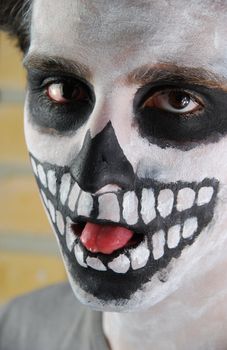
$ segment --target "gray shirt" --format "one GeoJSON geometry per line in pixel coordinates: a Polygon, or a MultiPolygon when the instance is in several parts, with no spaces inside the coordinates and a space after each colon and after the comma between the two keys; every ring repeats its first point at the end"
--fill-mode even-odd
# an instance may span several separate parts
{"type": "Polygon", "coordinates": [[[91,310],[78,302],[71,289],[68,284],[59,284],[45,289],[40,290],[14,300],[0,309],[0,350],[108,350],[108,346],[102,330],[102,313],[91,310]]]}

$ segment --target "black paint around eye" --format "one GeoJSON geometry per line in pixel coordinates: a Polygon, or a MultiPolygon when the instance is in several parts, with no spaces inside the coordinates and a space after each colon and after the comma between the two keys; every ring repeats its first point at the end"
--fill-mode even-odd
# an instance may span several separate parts
{"type": "Polygon", "coordinates": [[[28,97],[29,109],[32,122],[39,127],[57,130],[55,131],[63,133],[75,131],[85,123],[94,108],[95,98],[92,87],[87,83],[74,77],[61,77],[55,73],[55,77],[51,77],[45,78],[34,72],[28,76],[28,80],[29,92],[28,97]],[[77,86],[85,91],[87,98],[80,100],[76,99],[66,103],[57,103],[53,101],[47,96],[46,89],[47,85],[53,83],[60,83],[62,82],[77,86]]]}
{"type": "Polygon", "coordinates": [[[147,86],[138,90],[135,97],[133,106],[135,117],[138,123],[140,134],[152,143],[155,143],[162,147],[175,147],[187,150],[195,147],[198,143],[205,142],[215,142],[227,133],[227,93],[220,89],[207,88],[203,86],[195,85],[174,85],[152,87],[147,86]],[[195,95],[197,95],[203,100],[204,104],[203,110],[190,114],[173,113],[156,108],[141,108],[147,98],[156,92],[166,88],[171,89],[179,88],[183,90],[190,91],[195,95]]]}

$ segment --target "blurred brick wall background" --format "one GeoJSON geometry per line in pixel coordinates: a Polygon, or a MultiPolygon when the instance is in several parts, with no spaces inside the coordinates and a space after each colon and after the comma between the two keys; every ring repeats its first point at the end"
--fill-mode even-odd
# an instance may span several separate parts
{"type": "Polygon", "coordinates": [[[5,34],[0,33],[0,304],[15,296],[65,279],[65,273],[55,240],[41,204],[35,182],[33,178],[24,140],[23,129],[23,105],[25,85],[25,74],[21,64],[21,57],[13,42],[8,39],[5,34]]]}

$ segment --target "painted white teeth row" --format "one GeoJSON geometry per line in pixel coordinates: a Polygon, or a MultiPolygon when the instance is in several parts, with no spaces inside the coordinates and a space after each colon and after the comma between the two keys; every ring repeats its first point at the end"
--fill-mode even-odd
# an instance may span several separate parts
{"type": "Polygon", "coordinates": [[[130,259],[125,254],[121,254],[110,262],[108,264],[108,269],[99,258],[93,257],[88,256],[85,262],[83,251],[78,243],[75,244],[74,251],[75,256],[78,263],[83,267],[90,267],[98,271],[106,271],[109,269],[117,273],[123,274],[127,272],[131,266],[133,270],[140,269],[146,265],[150,255],[150,252],[147,246],[147,243],[143,242],[136,248],[132,250],[130,254],[130,259]]]}
{"type": "MultiPolygon", "coordinates": [[[[152,237],[152,243],[153,249],[152,253],[155,260],[160,259],[164,254],[165,245],[170,249],[176,248],[180,242],[181,236],[184,238],[190,238],[195,234],[198,228],[198,221],[196,217],[191,217],[185,221],[181,233],[181,227],[179,224],[171,226],[167,233],[167,239],[164,230],[157,231],[152,237]]],[[[147,245],[147,240],[135,248],[130,250],[130,259],[123,253],[109,263],[108,264],[108,268],[117,273],[126,273],[131,266],[134,271],[145,266],[150,256],[150,251],[147,245]]],[[[47,199],[45,194],[42,190],[41,193],[44,202],[49,212],[52,222],[56,224],[60,234],[65,237],[68,250],[72,252],[73,247],[76,240],[76,237],[71,227],[72,221],[68,216],[66,219],[66,224],[60,211],[56,211],[51,201],[47,199]]],[[[74,253],[77,261],[81,266],[85,267],[89,266],[94,269],[100,271],[106,271],[107,268],[100,259],[92,257],[87,257],[86,261],[84,261],[84,255],[78,243],[76,243],[74,249],[74,253]]]]}
{"type": "MultiPolygon", "coordinates": [[[[93,199],[92,195],[81,190],[77,183],[73,184],[71,189],[71,185],[73,181],[70,174],[67,173],[62,176],[59,192],[62,205],[68,205],[71,212],[75,212],[77,209],[77,214],[83,216],[89,216],[93,207],[93,199]]],[[[164,189],[159,192],[157,199],[157,208],[155,204],[155,196],[153,190],[150,188],[145,188],[142,190],[141,201],[141,216],[145,224],[148,224],[156,218],[157,212],[164,218],[172,213],[174,202],[174,192],[170,189],[164,189]]],[[[192,208],[194,203],[199,206],[207,204],[211,201],[214,191],[213,186],[204,186],[199,189],[195,203],[196,193],[193,189],[186,187],[179,190],[177,194],[176,209],[180,212],[192,208]]],[[[98,219],[102,219],[109,220],[113,222],[119,222],[120,220],[121,211],[118,200],[117,195],[113,193],[106,193],[99,195],[98,200],[99,210],[98,219]]],[[[122,207],[122,215],[128,225],[132,225],[136,224],[139,218],[138,207],[139,203],[135,192],[129,191],[124,193],[122,207]]],[[[46,174],[42,165],[36,165],[35,161],[31,159],[32,166],[35,173],[39,178],[44,187],[49,189],[49,190],[54,196],[56,193],[56,176],[54,170],[48,170],[46,174]]]]}
{"type": "Polygon", "coordinates": [[[168,248],[171,249],[176,248],[180,242],[181,238],[181,236],[186,239],[187,238],[191,238],[196,232],[198,228],[198,221],[196,217],[192,217],[187,219],[184,223],[183,228],[181,233],[181,226],[178,224],[171,227],[169,229],[167,233],[167,241],[166,243],[165,232],[161,230],[157,232],[152,236],[153,254],[154,259],[157,260],[161,258],[164,254],[164,249],[167,243],[168,248]]]}
{"type": "MultiPolygon", "coordinates": [[[[125,274],[131,267],[134,271],[146,266],[151,253],[154,260],[158,260],[164,255],[165,247],[172,249],[177,247],[180,243],[182,238],[192,238],[197,231],[198,227],[198,221],[196,217],[189,218],[183,223],[183,228],[178,224],[174,225],[168,229],[167,235],[162,229],[152,235],[152,253],[148,248],[147,241],[143,242],[136,248],[130,250],[129,257],[122,253],[105,266],[99,258],[88,256],[85,261],[83,252],[80,246],[76,241],[76,237],[71,227],[71,220],[68,216],[65,221],[61,212],[55,209],[51,200],[46,197],[45,193],[41,189],[41,195],[48,211],[52,222],[55,223],[60,234],[65,237],[67,247],[70,252],[74,249],[75,258],[80,265],[85,268],[90,267],[98,271],[105,271],[109,269],[117,273],[125,274]]],[[[93,208],[93,196],[90,194],[81,190],[76,182],[72,186],[73,181],[70,174],[67,173],[62,176],[59,192],[60,200],[63,206],[68,205],[70,211],[75,212],[77,209],[77,215],[85,216],[89,216],[93,208]]],[[[141,196],[141,216],[145,224],[148,224],[157,217],[157,212],[164,218],[172,213],[174,202],[174,192],[170,189],[164,189],[159,192],[157,199],[157,207],[154,193],[151,188],[143,188],[141,196]]],[[[180,212],[190,208],[195,204],[199,206],[209,203],[213,196],[214,190],[212,186],[204,186],[199,189],[197,196],[194,190],[188,187],[180,189],[177,194],[176,205],[176,209],[180,212]]],[[[98,219],[109,220],[113,222],[119,222],[121,211],[116,193],[107,193],[99,194],[98,199],[98,219]]],[[[122,216],[129,225],[133,225],[137,223],[139,219],[138,209],[139,205],[138,199],[135,192],[129,191],[123,194],[122,208],[122,216]]],[[[31,159],[32,166],[35,174],[40,180],[44,187],[48,189],[52,195],[56,195],[57,191],[57,182],[56,175],[54,170],[48,170],[46,174],[43,166],[31,159]]]]}
{"type": "MultiPolygon", "coordinates": [[[[141,216],[145,224],[148,224],[157,217],[157,212],[164,218],[172,213],[174,202],[174,194],[172,190],[168,189],[164,189],[159,192],[157,200],[157,209],[155,205],[155,196],[153,190],[144,188],[142,191],[141,202],[141,216]]],[[[93,207],[93,199],[92,195],[81,190],[77,183],[74,184],[70,191],[71,178],[70,174],[64,174],[61,181],[60,190],[60,199],[63,205],[67,204],[71,212],[75,212],[77,209],[77,215],[89,216],[93,207]]],[[[105,193],[98,196],[98,219],[103,219],[119,223],[121,211],[116,193],[105,193]]],[[[139,215],[138,210],[139,202],[135,192],[129,191],[124,193],[122,205],[122,215],[128,225],[135,225],[139,219],[139,215]]],[[[176,205],[177,210],[180,212],[193,207],[196,195],[195,191],[188,187],[178,190],[176,205]]],[[[199,188],[196,204],[199,206],[209,203],[213,195],[214,189],[210,186],[199,188]]]]}
{"type": "MultiPolygon", "coordinates": [[[[139,269],[145,266],[151,254],[146,242],[144,242],[134,249],[130,250],[130,259],[125,254],[121,254],[110,262],[108,264],[108,268],[114,272],[123,274],[127,272],[131,266],[133,270],[139,269]]],[[[168,248],[171,249],[176,248],[180,242],[181,238],[181,229],[180,225],[175,225],[170,227],[167,234],[167,241],[166,243],[165,232],[162,230],[158,231],[152,236],[153,252],[152,250],[153,258],[156,260],[160,259],[164,254],[164,250],[167,243],[168,248]]],[[[96,270],[101,271],[105,271],[108,269],[99,258],[91,257],[87,257],[86,261],[85,261],[83,252],[78,243],[76,243],[74,250],[75,256],[79,264],[84,267],[88,266],[96,270]]],[[[196,217],[193,217],[186,220],[183,226],[182,235],[183,238],[187,238],[192,237],[197,230],[198,226],[198,222],[196,217]]]]}
{"type": "MultiPolygon", "coordinates": [[[[74,253],[77,261],[81,266],[85,267],[89,266],[94,269],[100,271],[106,271],[107,267],[102,263],[100,259],[92,257],[87,257],[86,262],[84,260],[84,256],[83,252],[78,243],[74,244],[76,240],[76,237],[71,227],[72,221],[68,216],[66,219],[66,224],[62,215],[60,211],[55,211],[54,207],[50,200],[47,199],[45,193],[41,191],[42,198],[49,212],[52,222],[56,224],[60,234],[64,236],[65,234],[66,246],[71,253],[74,245],[74,253]]],[[[117,273],[126,273],[129,269],[131,264],[132,269],[136,270],[141,268],[145,266],[149,258],[150,254],[146,241],[142,243],[136,248],[131,250],[131,263],[127,256],[123,254],[114,259],[108,264],[108,268],[112,270],[117,273]]]]}

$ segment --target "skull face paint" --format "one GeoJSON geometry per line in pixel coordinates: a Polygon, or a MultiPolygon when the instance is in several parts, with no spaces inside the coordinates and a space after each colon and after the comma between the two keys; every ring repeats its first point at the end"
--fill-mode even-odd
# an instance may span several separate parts
{"type": "MultiPolygon", "coordinates": [[[[43,199],[69,267],[71,276],[86,291],[103,300],[127,299],[156,273],[161,269],[166,268],[171,259],[179,257],[185,247],[192,244],[196,238],[212,219],[218,186],[218,182],[213,179],[205,179],[200,183],[190,183],[180,182],[169,184],[159,183],[152,180],[135,178],[133,191],[129,187],[116,192],[106,187],[103,193],[92,194],[82,189],[76,181],[70,168],[57,166],[47,163],[40,164],[38,160],[31,156],[34,171],[37,175],[37,181],[43,199]],[[104,232],[105,238],[101,237],[101,242],[105,239],[103,246],[99,245],[97,251],[92,250],[92,244],[84,243],[81,238],[88,222],[98,223],[98,232],[101,226],[113,225],[118,230],[118,226],[125,227],[134,233],[132,238],[123,247],[117,248],[112,246],[118,238],[116,231],[114,237],[108,238],[108,232],[104,232]],[[106,284],[104,287],[102,272],[105,272],[106,284]],[[110,251],[102,251],[108,247],[112,243],[110,251]]],[[[90,169],[89,175],[94,176],[90,169]]],[[[75,159],[73,166],[78,163],[75,159]]]]}
{"type": "MultiPolygon", "coordinates": [[[[184,4],[184,15],[178,8],[178,1],[153,3],[144,1],[139,7],[121,1],[116,8],[110,4],[99,2],[92,6],[83,2],[57,1],[53,10],[50,1],[35,0],[33,10],[30,50],[25,58],[29,84],[25,109],[25,133],[32,164],[42,198],[58,240],[72,287],[79,299],[93,307],[116,310],[136,309],[156,303],[184,283],[184,279],[203,257],[208,256],[216,244],[220,244],[221,226],[226,207],[225,190],[227,179],[227,166],[225,161],[227,93],[222,81],[216,77],[227,74],[220,58],[227,57],[221,45],[224,34],[214,23],[209,30],[201,31],[207,21],[206,16],[212,17],[212,4],[206,8],[195,3],[194,7],[184,4]],[[68,16],[66,22],[62,17],[60,26],[56,19],[55,10],[68,16]],[[205,43],[202,53],[197,41],[193,40],[196,35],[205,43]],[[168,6],[169,17],[164,22],[162,16],[168,6]],[[196,11],[202,11],[204,17],[194,19],[196,11]],[[215,30],[218,40],[214,44],[211,33],[215,30]],[[59,45],[60,38],[68,38],[63,44],[59,45]],[[112,26],[116,20],[119,26],[112,26]]],[[[220,14],[220,23],[225,21],[224,15],[220,14]]]]}

